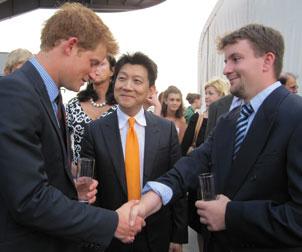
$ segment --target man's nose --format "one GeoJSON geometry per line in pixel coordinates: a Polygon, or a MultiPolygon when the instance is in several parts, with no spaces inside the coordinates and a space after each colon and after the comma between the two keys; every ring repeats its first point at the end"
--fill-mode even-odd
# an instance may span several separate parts
{"type": "Polygon", "coordinates": [[[95,81],[96,77],[96,69],[92,71],[89,73],[89,78],[91,81],[95,81]]]}
{"type": "Polygon", "coordinates": [[[223,72],[224,75],[226,76],[232,72],[233,71],[232,68],[233,70],[232,64],[227,62],[224,67],[223,72]]]}
{"type": "Polygon", "coordinates": [[[124,89],[128,89],[128,90],[132,88],[132,83],[130,79],[129,79],[125,81],[123,87],[124,89]]]}

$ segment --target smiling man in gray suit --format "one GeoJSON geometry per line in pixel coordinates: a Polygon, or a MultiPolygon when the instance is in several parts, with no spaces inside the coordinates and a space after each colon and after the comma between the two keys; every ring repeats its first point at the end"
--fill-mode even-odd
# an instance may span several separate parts
{"type": "MultiPolygon", "coordinates": [[[[144,110],[143,106],[145,99],[154,93],[157,70],[156,64],[144,54],[138,52],[132,55],[127,54],[122,56],[116,64],[114,95],[118,103],[117,111],[103,118],[88,124],[83,139],[81,156],[92,157],[96,158],[95,167],[95,178],[100,182],[95,206],[110,209],[114,209],[128,201],[130,196],[128,179],[134,172],[139,172],[138,187],[139,193],[147,181],[156,179],[171,168],[181,155],[175,125],[170,121],[144,110]],[[127,154],[127,134],[129,126],[129,120],[135,119],[134,128],[137,134],[139,146],[139,166],[136,171],[128,173],[126,164],[127,154]]],[[[133,244],[124,244],[114,238],[106,251],[114,252],[118,251],[133,252],[169,251],[169,245],[172,252],[181,251],[181,244],[187,242],[187,233],[185,213],[186,207],[184,199],[177,201],[169,207],[164,207],[156,214],[146,219],[146,227],[135,238],[133,244]]]]}

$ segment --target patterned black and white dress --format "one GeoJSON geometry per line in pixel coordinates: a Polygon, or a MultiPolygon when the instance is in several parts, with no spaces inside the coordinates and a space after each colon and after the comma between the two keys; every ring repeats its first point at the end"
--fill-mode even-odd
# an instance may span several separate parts
{"type": "MultiPolygon", "coordinates": [[[[68,130],[71,135],[73,139],[73,162],[77,165],[77,161],[80,156],[81,148],[81,142],[83,138],[85,125],[91,122],[92,120],[84,111],[81,106],[79,101],[76,97],[71,99],[68,103],[66,107],[66,113],[68,130]]],[[[104,113],[101,117],[104,117],[113,112],[117,109],[117,105],[113,105],[109,110],[104,113]]]]}

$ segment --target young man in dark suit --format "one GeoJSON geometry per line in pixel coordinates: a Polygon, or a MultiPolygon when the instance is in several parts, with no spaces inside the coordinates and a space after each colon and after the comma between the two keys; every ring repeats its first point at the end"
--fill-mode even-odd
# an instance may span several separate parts
{"type": "Polygon", "coordinates": [[[180,159],[170,171],[156,181],[162,184],[149,185],[154,191],[150,191],[142,197],[140,205],[133,207],[131,216],[139,215],[144,217],[156,211],[163,203],[172,202],[185,193],[192,179],[200,173],[211,172],[215,174],[216,178],[217,199],[210,201],[196,201],[201,223],[207,226],[205,245],[206,250],[215,252],[228,251],[276,251],[297,252],[302,250],[302,145],[302,98],[289,92],[286,88],[277,81],[282,69],[282,62],[284,51],[284,43],[282,35],[277,31],[269,27],[250,24],[222,37],[219,41],[218,48],[224,52],[225,64],[224,73],[231,83],[231,93],[244,100],[245,104],[222,116],[217,123],[216,127],[207,141],[188,156],[180,159]],[[240,130],[243,134],[237,134],[240,130]]]}
{"type": "MultiPolygon", "coordinates": [[[[175,125],[170,121],[144,110],[143,105],[146,99],[154,93],[157,70],[156,64],[144,54],[138,52],[131,55],[126,53],[118,61],[115,68],[115,83],[114,94],[118,104],[117,111],[99,120],[94,121],[87,125],[83,139],[81,156],[92,157],[96,158],[95,169],[95,178],[100,181],[95,205],[103,208],[114,209],[131,199],[131,187],[135,183],[128,181],[133,174],[138,174],[135,184],[139,193],[134,199],[140,199],[141,188],[147,181],[156,179],[170,169],[181,156],[175,125]],[[138,139],[137,154],[137,159],[139,163],[134,171],[128,172],[127,163],[127,155],[128,135],[130,121],[135,119],[134,128],[138,139]]],[[[133,252],[170,251],[181,251],[181,244],[187,242],[186,204],[184,198],[167,207],[163,207],[158,213],[146,219],[146,226],[136,237],[132,244],[124,244],[114,238],[106,251],[114,252],[118,251],[133,252]]]]}
{"type": "MultiPolygon", "coordinates": [[[[131,202],[116,211],[97,208],[81,203],[77,201],[77,191],[70,170],[69,143],[64,122],[64,109],[60,99],[59,88],[63,87],[77,92],[88,79],[94,79],[96,74],[96,68],[108,54],[117,54],[118,46],[109,29],[95,13],[79,4],[69,3],[62,6],[46,23],[42,31],[41,40],[41,51],[27,62],[19,69],[0,79],[0,168],[0,251],[11,252],[21,251],[26,252],[55,252],[78,251],[80,243],[86,247],[104,249],[114,236],[126,242],[132,241],[136,232],[140,230],[143,222],[138,221],[135,229],[129,229],[128,219],[131,202]]],[[[90,204],[94,202],[97,183],[94,179],[88,194],[90,204]]]]}

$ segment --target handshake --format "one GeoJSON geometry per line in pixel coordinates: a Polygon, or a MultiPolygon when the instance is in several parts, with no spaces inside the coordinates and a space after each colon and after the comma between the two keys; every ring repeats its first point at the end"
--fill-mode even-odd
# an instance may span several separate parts
{"type": "Polygon", "coordinates": [[[134,237],[137,233],[141,231],[146,224],[144,220],[147,217],[156,212],[160,209],[162,205],[162,201],[160,197],[154,191],[150,191],[142,196],[140,200],[133,200],[128,202],[123,205],[118,209],[116,211],[119,217],[119,221],[118,226],[114,235],[118,239],[125,243],[130,243],[134,241],[134,237]]]}
{"type": "MultiPolygon", "coordinates": [[[[147,217],[160,209],[162,204],[161,199],[157,194],[152,191],[147,192],[140,200],[132,200],[124,204],[118,209],[116,211],[118,215],[119,219],[117,228],[113,236],[125,243],[132,243],[136,234],[141,231],[146,224],[144,220],[147,217]]],[[[98,182],[93,179],[89,186],[88,192],[86,196],[88,200],[88,204],[94,203],[96,199],[97,188],[98,182]]],[[[75,182],[76,187],[79,195],[81,194],[81,185],[75,182]]]]}
{"type": "Polygon", "coordinates": [[[133,208],[139,204],[139,200],[132,200],[124,204],[118,209],[116,211],[118,215],[119,219],[117,228],[114,234],[114,237],[120,240],[125,243],[132,243],[134,240],[135,235],[142,230],[142,229],[146,224],[143,218],[137,215],[133,216],[133,208]]]}

